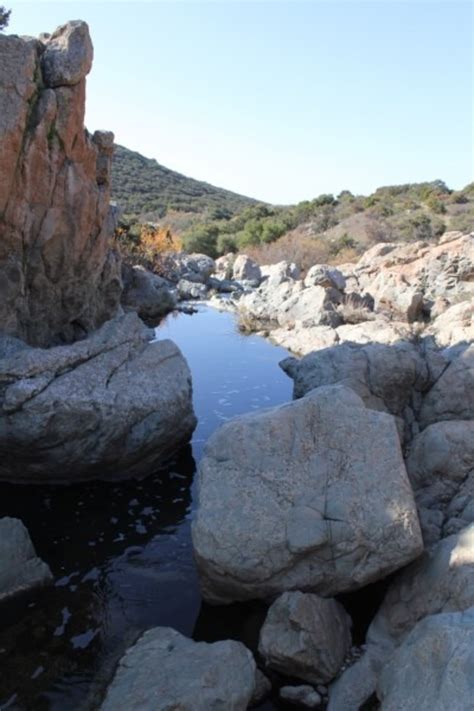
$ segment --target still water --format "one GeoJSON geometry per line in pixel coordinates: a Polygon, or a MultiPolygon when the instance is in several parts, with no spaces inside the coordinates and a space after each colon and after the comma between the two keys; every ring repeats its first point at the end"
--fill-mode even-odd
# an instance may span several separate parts
{"type": "MultiPolygon", "coordinates": [[[[194,408],[199,421],[191,444],[182,449],[168,465],[145,479],[115,484],[97,482],[71,486],[19,486],[0,484],[0,516],[20,517],[27,526],[39,556],[49,563],[55,579],[54,587],[0,606],[0,708],[21,711],[84,711],[97,709],[105,685],[122,653],[144,630],[157,625],[171,626],[196,640],[240,639],[254,650],[265,611],[261,603],[217,608],[202,604],[192,553],[190,526],[193,514],[194,474],[207,438],[225,421],[241,413],[276,405],[291,399],[292,384],[277,365],[288,353],[257,336],[243,336],[238,332],[233,315],[200,306],[197,315],[170,315],[155,332],[158,339],[173,338],[185,355],[193,376],[194,408]]],[[[260,709],[277,708],[270,701],[260,709]]]]}

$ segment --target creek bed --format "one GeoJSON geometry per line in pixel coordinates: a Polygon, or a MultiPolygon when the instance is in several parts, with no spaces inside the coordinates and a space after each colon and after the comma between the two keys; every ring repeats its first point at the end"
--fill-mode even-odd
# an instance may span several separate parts
{"type": "MultiPolygon", "coordinates": [[[[194,475],[206,441],[217,427],[234,416],[292,400],[292,381],[279,369],[278,362],[289,354],[260,337],[240,335],[233,315],[200,305],[195,315],[170,314],[156,331],[158,339],[171,338],[181,349],[189,364],[193,376],[194,404],[198,422],[191,445],[184,447],[167,466],[141,480],[116,483],[96,482],[70,486],[0,485],[0,516],[21,517],[29,531],[38,555],[49,564],[56,580],[53,587],[14,600],[0,607],[0,708],[21,711],[84,711],[97,709],[105,685],[122,653],[143,631],[157,625],[170,626],[195,640],[240,639],[254,650],[266,608],[260,603],[215,608],[202,603],[192,553],[190,526],[193,514],[194,475]]],[[[260,706],[261,710],[277,708],[270,701],[260,706]]]]}

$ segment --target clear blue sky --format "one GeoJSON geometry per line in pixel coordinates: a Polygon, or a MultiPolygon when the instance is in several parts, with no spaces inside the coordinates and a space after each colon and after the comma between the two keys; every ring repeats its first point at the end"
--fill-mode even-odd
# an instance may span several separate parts
{"type": "Polygon", "coordinates": [[[95,48],[95,62],[88,80],[87,127],[113,129],[118,142],[180,172],[251,196],[277,203],[289,203],[344,189],[366,194],[383,185],[443,178],[454,189],[473,181],[473,5],[461,0],[346,1],[228,2],[173,1],[165,2],[28,2],[1,0],[13,10],[8,32],[37,35],[71,19],[85,19],[89,24],[95,48]]]}

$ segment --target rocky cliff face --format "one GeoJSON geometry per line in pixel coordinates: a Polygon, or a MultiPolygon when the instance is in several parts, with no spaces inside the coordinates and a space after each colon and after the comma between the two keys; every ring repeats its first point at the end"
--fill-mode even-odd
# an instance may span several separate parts
{"type": "Polygon", "coordinates": [[[0,36],[0,331],[23,339],[32,345],[43,346],[72,341],[97,327],[116,313],[121,293],[120,260],[109,246],[113,223],[109,206],[110,165],[113,148],[113,133],[99,131],[90,136],[84,128],[85,78],[92,66],[93,50],[86,22],[74,21],[60,27],[51,35],[42,35],[39,40],[14,36],[0,36]]]}

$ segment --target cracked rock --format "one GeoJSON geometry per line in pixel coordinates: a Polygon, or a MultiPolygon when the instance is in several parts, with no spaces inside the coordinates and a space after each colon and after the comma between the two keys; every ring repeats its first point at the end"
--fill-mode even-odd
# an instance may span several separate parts
{"type": "Polygon", "coordinates": [[[178,348],[169,340],[149,343],[153,334],[133,312],[108,322],[88,338],[71,345],[44,349],[25,347],[0,360],[0,479],[17,482],[72,481],[92,479],[114,479],[145,474],[190,437],[196,422],[192,406],[191,376],[186,362],[178,348]]]}
{"type": "Polygon", "coordinates": [[[199,506],[193,526],[193,543],[205,599],[217,603],[265,597],[293,589],[315,592],[327,596],[359,588],[403,566],[422,552],[422,539],[413,495],[402,458],[395,420],[391,415],[366,408],[360,398],[349,388],[342,386],[320,387],[299,400],[277,408],[236,418],[219,429],[208,442],[199,472],[199,506]]]}

